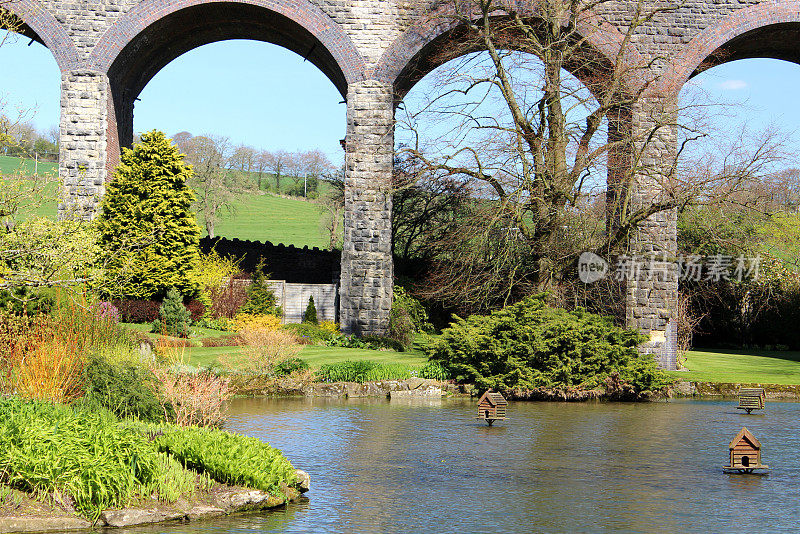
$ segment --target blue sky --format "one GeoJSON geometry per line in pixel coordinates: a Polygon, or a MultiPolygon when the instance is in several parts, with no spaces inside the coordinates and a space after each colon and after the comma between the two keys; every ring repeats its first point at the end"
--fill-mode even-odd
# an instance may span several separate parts
{"type": "MultiPolygon", "coordinates": [[[[337,164],[344,157],[338,141],[345,135],[345,106],[333,85],[318,69],[295,54],[274,45],[251,41],[227,41],[201,47],[182,56],[163,69],[145,88],[136,104],[134,128],[138,132],[158,127],[170,134],[185,130],[194,134],[211,133],[230,137],[232,141],[270,150],[282,149],[290,151],[320,148],[337,164]]],[[[800,123],[800,107],[796,103],[796,88],[800,86],[800,69],[797,65],[773,60],[743,60],[716,67],[694,79],[693,83],[715,98],[737,103],[723,125],[734,130],[745,120],[757,129],[774,123],[790,137],[800,123]]],[[[29,40],[22,38],[0,47],[0,94],[4,95],[9,111],[18,106],[37,109],[32,121],[44,131],[58,123],[60,74],[50,53],[38,43],[27,46],[29,40]]],[[[409,94],[424,90],[425,80],[409,94]]]]}

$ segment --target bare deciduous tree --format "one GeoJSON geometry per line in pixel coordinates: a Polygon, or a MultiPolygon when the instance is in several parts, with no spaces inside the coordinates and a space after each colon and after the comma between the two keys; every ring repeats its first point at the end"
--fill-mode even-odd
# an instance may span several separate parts
{"type": "Polygon", "coordinates": [[[398,139],[404,142],[397,157],[411,160],[425,182],[456,181],[467,185],[474,200],[470,213],[462,214],[457,231],[434,243],[437,268],[428,286],[428,296],[480,306],[504,303],[525,292],[547,290],[558,284],[583,249],[609,254],[623,250],[640,223],[658,213],[709,200],[708,192],[726,186],[734,192],[742,180],[763,172],[774,160],[776,145],[774,135],[753,146],[731,146],[721,161],[708,158],[686,167],[681,162],[692,142],[706,137],[695,120],[676,121],[689,116],[673,102],[654,101],[650,93],[657,79],[650,63],[637,62],[627,51],[632,35],[656,15],[675,6],[640,2],[630,5],[629,23],[616,48],[603,56],[591,47],[588,37],[603,34],[602,19],[596,15],[605,2],[538,0],[533,11],[523,11],[521,4],[491,0],[451,0],[434,16],[446,19],[438,22],[458,28],[459,41],[441,48],[439,62],[451,60],[438,71],[434,91],[399,118],[398,139]],[[679,143],[674,154],[662,152],[655,164],[652,155],[665,136],[678,133],[679,143]],[[646,200],[633,196],[634,187],[643,183],[654,193],[646,200]],[[630,121],[645,109],[646,120],[630,121]]]}

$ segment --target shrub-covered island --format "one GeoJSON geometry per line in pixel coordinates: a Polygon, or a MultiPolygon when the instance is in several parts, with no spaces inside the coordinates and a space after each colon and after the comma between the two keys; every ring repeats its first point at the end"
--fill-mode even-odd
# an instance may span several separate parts
{"type": "Polygon", "coordinates": [[[651,355],[641,354],[637,348],[644,340],[641,334],[614,325],[612,319],[581,310],[569,311],[547,306],[544,295],[532,297],[485,316],[474,315],[466,319],[457,318],[428,349],[430,359],[441,363],[457,381],[476,385],[479,390],[493,389],[508,393],[517,398],[581,399],[601,396],[620,399],[644,398],[667,387],[672,381],[657,365],[651,355]]]}

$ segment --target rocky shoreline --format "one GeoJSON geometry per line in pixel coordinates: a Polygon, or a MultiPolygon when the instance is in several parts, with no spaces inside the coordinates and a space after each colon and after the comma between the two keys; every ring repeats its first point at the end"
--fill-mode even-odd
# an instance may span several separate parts
{"type": "Polygon", "coordinates": [[[310,488],[310,476],[302,470],[297,470],[297,483],[291,487],[283,484],[280,489],[281,496],[276,496],[262,491],[216,483],[210,491],[168,504],[156,502],[148,503],[139,502],[134,506],[118,510],[107,510],[101,513],[94,525],[88,520],[78,517],[61,507],[27,497],[19,497],[17,509],[0,515],[0,533],[47,532],[59,532],[89,530],[95,527],[117,528],[168,522],[186,522],[250,511],[268,510],[307,499],[304,495],[310,488]]]}
{"type": "Polygon", "coordinates": [[[780,400],[800,400],[800,385],[784,385],[753,383],[721,383],[686,381],[679,381],[673,386],[672,397],[685,398],[733,398],[738,396],[739,389],[743,387],[750,388],[764,388],[767,399],[780,400]]]}
{"type": "Polygon", "coordinates": [[[438,396],[468,393],[461,387],[450,382],[444,382],[420,378],[412,378],[404,380],[388,380],[362,383],[350,382],[303,382],[286,378],[262,382],[257,380],[231,384],[236,395],[255,397],[262,396],[298,396],[332,398],[358,398],[365,397],[388,398],[400,398],[421,397],[434,398],[438,396]]]}

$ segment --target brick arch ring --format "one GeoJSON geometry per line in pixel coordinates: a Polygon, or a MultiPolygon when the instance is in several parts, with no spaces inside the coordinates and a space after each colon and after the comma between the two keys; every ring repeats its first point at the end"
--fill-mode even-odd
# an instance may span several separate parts
{"type": "MultiPolygon", "coordinates": [[[[374,68],[368,73],[366,77],[396,86],[397,98],[402,98],[418,79],[434,69],[438,64],[427,65],[416,79],[408,80],[401,80],[404,74],[412,65],[415,59],[425,48],[457,27],[457,23],[447,19],[446,8],[441,8],[423,21],[413,25],[406,30],[387,48],[374,68]]],[[[589,47],[610,64],[614,63],[619,50],[624,44],[624,36],[612,24],[603,22],[596,18],[590,22],[586,21],[582,24],[583,34],[589,47]],[[599,21],[598,26],[603,26],[602,31],[591,30],[589,25],[599,21]]],[[[641,58],[638,52],[631,46],[626,46],[623,62],[627,65],[640,64],[641,58]]]]}
{"type": "Polygon", "coordinates": [[[79,67],[80,61],[78,53],[74,43],[68,34],[64,26],[58,22],[48,10],[36,0],[11,0],[3,6],[20,18],[41,40],[42,44],[48,48],[55,59],[60,71],[65,72],[79,67]]]}
{"type": "Polygon", "coordinates": [[[669,73],[658,83],[657,90],[660,94],[675,97],[697,69],[716,51],[732,40],[754,30],[778,24],[800,22],[800,9],[795,5],[785,2],[771,2],[742,9],[722,19],[718,23],[707,28],[685,45],[682,52],[672,60],[665,71],[669,73]]]}
{"type": "Polygon", "coordinates": [[[151,25],[170,15],[191,7],[233,4],[256,7],[282,15],[303,28],[316,38],[332,55],[348,84],[363,80],[365,67],[364,60],[349,37],[338,24],[319,8],[307,0],[181,0],[166,2],[162,0],[144,0],[133,7],[131,11],[121,17],[101,37],[87,60],[87,68],[107,73],[124,48],[151,25]]]}

